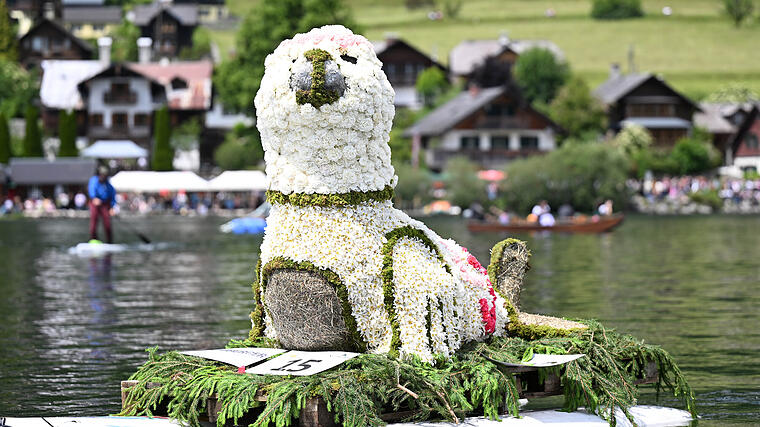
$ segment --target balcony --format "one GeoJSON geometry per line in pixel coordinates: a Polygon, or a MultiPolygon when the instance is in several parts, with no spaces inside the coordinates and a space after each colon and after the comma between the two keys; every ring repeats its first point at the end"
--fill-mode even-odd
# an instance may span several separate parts
{"type": "Polygon", "coordinates": [[[91,125],[88,131],[88,136],[91,138],[116,139],[145,138],[150,136],[150,126],[127,126],[115,125],[111,127],[99,126],[91,125]]]}
{"type": "Polygon", "coordinates": [[[447,161],[455,157],[465,157],[486,169],[496,169],[500,168],[510,161],[519,158],[527,157],[544,153],[543,151],[532,149],[511,150],[503,149],[486,150],[472,149],[464,149],[455,151],[436,149],[429,150],[427,161],[430,166],[437,169],[443,169],[447,161]]]}
{"type": "Polygon", "coordinates": [[[124,92],[114,92],[110,91],[104,93],[103,100],[105,104],[115,105],[116,104],[122,105],[129,104],[135,104],[137,100],[137,95],[134,91],[124,92]]]}

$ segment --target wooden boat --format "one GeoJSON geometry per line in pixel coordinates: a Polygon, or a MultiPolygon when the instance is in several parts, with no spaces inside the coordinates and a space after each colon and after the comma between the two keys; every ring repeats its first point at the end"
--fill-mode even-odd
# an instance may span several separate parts
{"type": "Polygon", "coordinates": [[[574,233],[597,233],[609,231],[623,222],[624,218],[624,214],[614,214],[610,216],[598,216],[588,217],[584,220],[558,221],[552,226],[542,226],[536,222],[518,221],[514,221],[507,224],[502,224],[497,222],[481,221],[470,221],[467,225],[468,230],[472,232],[497,232],[501,231],[514,232],[543,231],[574,233]]]}

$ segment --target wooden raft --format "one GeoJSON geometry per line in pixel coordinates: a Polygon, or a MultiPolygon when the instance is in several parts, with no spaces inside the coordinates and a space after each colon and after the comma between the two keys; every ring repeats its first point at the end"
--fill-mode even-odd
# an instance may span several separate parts
{"type": "MultiPolygon", "coordinates": [[[[519,398],[532,399],[559,395],[563,394],[559,375],[553,372],[547,372],[542,382],[537,368],[533,367],[522,366],[520,367],[501,367],[502,371],[515,375],[519,398]]],[[[312,398],[307,401],[299,416],[299,427],[335,427],[334,417],[332,413],[328,411],[325,402],[320,398],[312,398]]],[[[656,383],[659,377],[658,366],[654,361],[650,361],[645,368],[645,375],[635,381],[635,385],[656,383]]],[[[215,396],[210,396],[207,400],[206,412],[210,423],[216,424],[218,414],[221,410],[221,404],[215,396]]],[[[386,413],[379,416],[384,422],[396,422],[408,417],[414,413],[406,411],[404,412],[386,413]]],[[[129,380],[121,382],[121,395],[122,409],[126,409],[126,403],[127,393],[130,388],[138,384],[138,381],[129,380]]],[[[267,397],[263,392],[256,395],[256,401],[266,402],[267,397]]],[[[245,416],[238,422],[243,425],[253,422],[255,418],[247,421],[245,416]]],[[[155,411],[155,415],[161,415],[161,409],[155,411]]],[[[151,389],[151,383],[147,386],[151,389]]],[[[502,411],[506,413],[506,408],[502,411]]]]}

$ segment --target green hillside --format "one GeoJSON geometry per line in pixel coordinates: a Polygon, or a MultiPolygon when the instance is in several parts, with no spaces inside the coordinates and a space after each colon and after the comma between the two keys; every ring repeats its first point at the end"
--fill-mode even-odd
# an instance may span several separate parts
{"type": "MultiPolygon", "coordinates": [[[[365,35],[371,39],[382,39],[386,34],[394,33],[426,52],[436,55],[441,62],[447,62],[449,50],[463,39],[497,38],[504,31],[513,39],[548,39],[556,43],[564,52],[573,70],[585,77],[593,87],[606,78],[610,63],[617,62],[627,69],[629,47],[634,46],[635,66],[640,71],[648,71],[660,74],[678,89],[698,99],[728,83],[740,83],[760,92],[760,21],[757,17],[737,30],[722,12],[720,0],[644,0],[645,18],[617,21],[599,21],[589,18],[591,0],[466,0],[457,19],[429,20],[426,15],[429,9],[407,10],[401,0],[381,1],[349,0],[357,20],[364,28],[365,35]],[[661,14],[663,6],[672,6],[673,14],[668,17],[661,14]],[[553,18],[544,17],[545,11],[552,7],[557,15],[553,18]]],[[[227,0],[232,12],[243,16],[256,2],[240,0],[227,0]]],[[[221,32],[217,37],[224,52],[234,44],[232,34],[221,32]]]]}

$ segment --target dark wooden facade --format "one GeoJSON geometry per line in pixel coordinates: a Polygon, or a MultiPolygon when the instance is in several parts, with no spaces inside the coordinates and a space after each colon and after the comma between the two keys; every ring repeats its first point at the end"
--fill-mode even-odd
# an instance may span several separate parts
{"type": "Polygon", "coordinates": [[[154,54],[158,57],[176,57],[184,47],[192,47],[192,35],[197,25],[185,25],[170,12],[170,10],[164,9],[159,12],[145,25],[140,25],[141,35],[144,37],[150,37],[153,41],[153,48],[154,54]]]}
{"type": "Polygon", "coordinates": [[[426,69],[432,67],[437,67],[446,73],[446,68],[427,55],[400,39],[389,39],[384,42],[384,47],[377,55],[383,64],[382,68],[392,86],[414,86],[420,73],[426,69]]]}
{"type": "Polygon", "coordinates": [[[19,40],[19,61],[25,68],[30,69],[38,67],[41,61],[47,59],[67,59],[74,60],[91,59],[94,50],[90,45],[74,36],[61,26],[53,21],[42,19],[26,34],[19,40]]]}
{"type": "Polygon", "coordinates": [[[753,169],[760,172],[760,111],[756,105],[746,116],[744,121],[734,137],[732,147],[734,164],[745,170],[753,169]],[[746,158],[755,158],[753,160],[746,158]]]}
{"type": "Polygon", "coordinates": [[[503,129],[542,130],[548,127],[558,129],[557,125],[547,117],[535,110],[527,103],[520,98],[516,97],[511,97],[509,93],[505,93],[475,112],[471,115],[456,125],[453,129],[479,129],[486,130],[503,129]]]}

